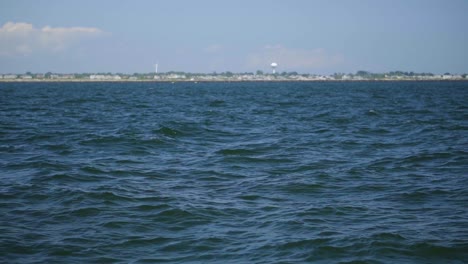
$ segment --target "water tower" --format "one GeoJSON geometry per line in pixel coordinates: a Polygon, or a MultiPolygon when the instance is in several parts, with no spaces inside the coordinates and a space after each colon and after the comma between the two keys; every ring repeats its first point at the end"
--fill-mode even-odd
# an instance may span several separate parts
{"type": "Polygon", "coordinates": [[[272,64],[271,62],[272,72],[274,75],[276,72],[276,67],[279,65],[275,62],[273,62],[272,64]]]}

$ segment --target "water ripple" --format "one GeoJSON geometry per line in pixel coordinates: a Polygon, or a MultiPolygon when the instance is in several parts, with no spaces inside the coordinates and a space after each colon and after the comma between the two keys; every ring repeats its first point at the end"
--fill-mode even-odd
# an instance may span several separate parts
{"type": "Polygon", "coordinates": [[[468,91],[466,82],[407,82],[328,83],[200,83],[195,86],[189,83],[0,83],[0,255],[0,262],[9,263],[220,263],[465,263],[468,258],[468,179],[466,175],[468,160],[468,91]]]}

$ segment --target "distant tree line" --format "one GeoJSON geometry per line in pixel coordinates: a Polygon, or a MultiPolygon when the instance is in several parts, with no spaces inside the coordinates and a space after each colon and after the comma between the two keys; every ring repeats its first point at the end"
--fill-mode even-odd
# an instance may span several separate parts
{"type": "MultiPolygon", "coordinates": [[[[104,72],[92,73],[73,73],[75,79],[82,79],[89,78],[90,75],[117,75],[125,77],[134,77],[138,79],[147,79],[152,78],[156,75],[175,75],[184,76],[188,78],[199,76],[232,77],[236,75],[247,75],[251,76],[255,75],[259,76],[266,75],[274,75],[269,72],[265,72],[261,70],[257,70],[256,72],[245,72],[235,73],[228,71],[218,73],[215,71],[211,73],[195,73],[179,71],[171,71],[160,73],[149,72],[145,73],[138,73],[136,72],[132,74],[104,72]]],[[[361,77],[367,79],[383,79],[389,77],[405,77],[424,76],[429,77],[436,76],[432,73],[418,73],[411,71],[392,71],[385,73],[375,73],[363,70],[358,70],[355,74],[349,73],[336,73],[329,75],[337,79],[342,79],[346,77],[361,77]]],[[[284,71],[283,72],[274,74],[278,76],[288,77],[299,76],[307,77],[318,76],[314,74],[301,74],[296,71],[292,71],[288,72],[284,71]]],[[[54,75],[64,75],[56,73],[48,72],[42,75],[45,78],[50,78],[54,75]]],[[[38,75],[29,71],[25,75],[38,75]]],[[[461,74],[460,76],[466,78],[467,74],[461,74]]],[[[448,71],[443,75],[451,75],[448,71]]]]}

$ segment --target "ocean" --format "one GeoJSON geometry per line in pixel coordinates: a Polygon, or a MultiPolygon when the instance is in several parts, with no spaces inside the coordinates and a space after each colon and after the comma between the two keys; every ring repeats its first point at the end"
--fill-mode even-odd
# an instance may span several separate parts
{"type": "Polygon", "coordinates": [[[144,82],[41,83],[0,83],[0,262],[5,263],[468,263],[468,82],[296,82],[168,83],[144,82]]]}

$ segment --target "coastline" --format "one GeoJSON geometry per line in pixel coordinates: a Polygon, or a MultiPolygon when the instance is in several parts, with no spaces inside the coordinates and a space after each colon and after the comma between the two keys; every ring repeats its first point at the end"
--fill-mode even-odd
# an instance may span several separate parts
{"type": "Polygon", "coordinates": [[[288,79],[279,79],[257,80],[186,80],[181,79],[177,80],[157,80],[151,79],[147,80],[143,79],[139,80],[130,80],[126,79],[116,80],[101,80],[79,79],[0,79],[0,83],[144,83],[214,83],[234,83],[257,82],[298,82],[302,83],[309,82],[468,82],[468,79],[374,79],[354,80],[350,79],[346,80],[334,79],[310,79],[306,80],[288,79]]]}

